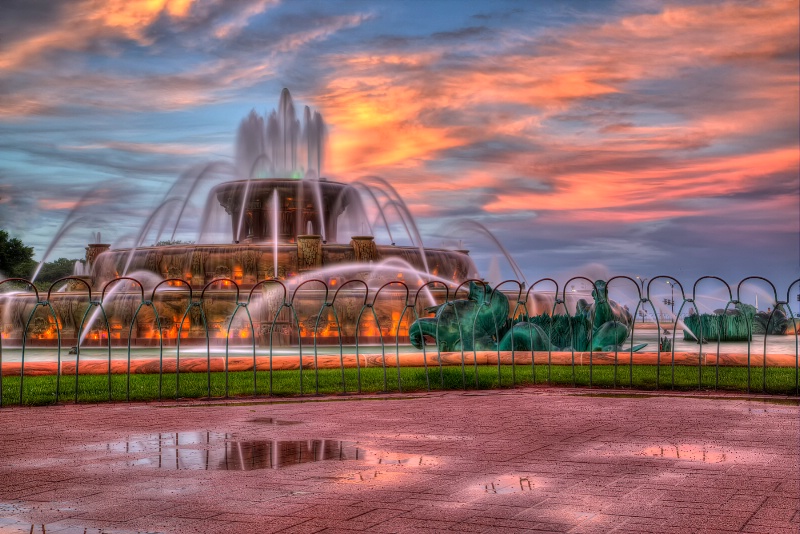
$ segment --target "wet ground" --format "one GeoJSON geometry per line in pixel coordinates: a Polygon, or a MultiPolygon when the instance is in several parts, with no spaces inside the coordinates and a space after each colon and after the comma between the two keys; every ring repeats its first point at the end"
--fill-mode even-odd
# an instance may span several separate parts
{"type": "Polygon", "coordinates": [[[46,533],[243,532],[405,532],[446,530],[464,532],[550,531],[555,532],[798,532],[800,528],[800,407],[795,399],[749,397],[740,395],[637,394],[549,388],[359,397],[333,397],[284,402],[117,404],[0,409],[0,532],[46,533]]]}

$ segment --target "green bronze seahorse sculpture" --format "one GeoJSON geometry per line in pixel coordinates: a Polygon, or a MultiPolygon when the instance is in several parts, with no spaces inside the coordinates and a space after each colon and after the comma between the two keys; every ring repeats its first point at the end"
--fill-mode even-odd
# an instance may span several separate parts
{"type": "Polygon", "coordinates": [[[443,352],[461,350],[463,344],[463,350],[491,350],[496,348],[498,339],[505,334],[509,310],[508,298],[499,291],[493,291],[490,286],[470,282],[468,297],[425,309],[430,313],[434,313],[433,317],[421,318],[415,321],[409,329],[411,344],[422,349],[425,337],[438,342],[439,350],[443,352]]]}
{"type": "MultiPolygon", "coordinates": [[[[506,296],[486,285],[470,282],[468,299],[460,299],[427,309],[434,317],[419,318],[410,328],[411,343],[417,348],[422,348],[426,338],[438,342],[439,351],[474,350],[545,350],[612,351],[619,348],[628,337],[632,320],[628,312],[609,299],[605,280],[597,280],[593,292],[594,304],[590,305],[582,299],[578,302],[575,316],[556,315],[552,318],[545,316],[530,319],[526,316],[513,320],[508,317],[510,307],[506,296]],[[558,328],[552,329],[553,322],[558,323],[558,328]],[[553,332],[553,338],[548,337],[548,331],[553,332]]],[[[634,347],[634,352],[643,348],[645,344],[634,347]]]]}

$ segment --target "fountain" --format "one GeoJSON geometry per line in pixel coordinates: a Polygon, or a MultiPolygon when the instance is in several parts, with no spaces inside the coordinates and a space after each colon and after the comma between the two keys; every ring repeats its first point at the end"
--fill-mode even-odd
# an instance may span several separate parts
{"type": "MultiPolygon", "coordinates": [[[[104,297],[114,297],[106,323],[96,312],[88,322],[83,342],[102,344],[107,326],[112,332],[112,343],[126,343],[124,332],[142,298],[135,284],[111,281],[124,277],[153,277],[148,292],[165,280],[156,307],[143,308],[130,335],[138,345],[159,342],[156,311],[162,336],[167,342],[180,336],[188,341],[205,342],[204,322],[211,327],[214,340],[228,338],[226,326],[234,307],[253,287],[263,303],[253,319],[256,332],[272,322],[276,285],[263,282],[278,281],[291,289],[304,286],[293,301],[300,325],[300,337],[307,337],[307,318],[318,317],[320,284],[303,282],[317,279],[332,289],[348,280],[359,279],[372,290],[391,282],[403,282],[412,292],[432,280],[441,282],[440,287],[425,288],[429,297],[441,291],[441,287],[479,276],[467,251],[424,247],[413,219],[392,186],[374,177],[348,184],[327,180],[322,174],[325,128],[321,115],[305,107],[302,124],[297,118],[291,94],[284,88],[277,109],[264,118],[254,111],[242,120],[237,137],[232,179],[212,187],[201,215],[194,222],[198,234],[195,242],[148,246],[144,242],[160,225],[156,240],[172,226],[172,243],[178,226],[188,218],[187,199],[174,196],[174,188],[145,222],[131,248],[116,248],[99,242],[99,233],[87,247],[85,262],[76,268],[76,276],[53,301],[54,313],[49,315],[43,307],[36,311],[37,334],[31,340],[32,344],[55,344],[57,326],[66,327],[64,343],[74,343],[82,314],[89,305],[86,288],[100,294],[108,284],[120,286],[104,297]],[[397,245],[389,224],[390,214],[400,219],[395,224],[405,229],[411,245],[397,245]],[[191,293],[204,292],[203,319],[194,310],[184,316],[191,293]],[[375,242],[376,221],[381,221],[390,237],[389,246],[375,242]],[[166,216],[175,213],[174,222],[166,216]]],[[[406,294],[398,284],[384,291],[387,303],[378,310],[388,322],[406,307],[406,294]]],[[[24,319],[36,304],[32,299],[19,303],[23,309],[5,317],[7,340],[23,335],[24,319]]],[[[364,287],[352,284],[342,291],[341,302],[364,300],[364,287]]],[[[406,314],[397,330],[406,340],[411,314],[406,314]]],[[[286,326],[295,319],[284,309],[277,323],[286,326]]],[[[209,166],[193,177],[189,192],[193,192],[209,166]]],[[[381,334],[374,328],[364,338],[377,341],[381,334]]]]}

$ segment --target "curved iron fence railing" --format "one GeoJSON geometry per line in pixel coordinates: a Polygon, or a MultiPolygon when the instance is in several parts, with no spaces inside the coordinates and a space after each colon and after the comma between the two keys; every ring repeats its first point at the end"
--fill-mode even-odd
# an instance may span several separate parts
{"type": "MultiPolygon", "coordinates": [[[[548,342],[546,383],[551,381],[554,330],[558,307],[568,316],[568,300],[586,296],[595,307],[602,292],[591,278],[577,276],[560,285],[553,278],[542,278],[529,287],[517,280],[505,280],[492,288],[482,280],[468,280],[456,286],[434,281],[411,286],[402,280],[389,280],[374,288],[361,278],[346,281],[311,279],[298,283],[275,279],[262,280],[246,290],[230,277],[211,280],[198,291],[189,281],[178,278],[163,280],[147,291],[141,281],[131,277],[116,278],[95,289],[83,278],[70,276],[53,282],[45,293],[23,278],[0,279],[0,369],[3,365],[3,344],[19,343],[19,404],[25,401],[24,379],[34,364],[25,358],[35,344],[55,348],[56,374],[54,401],[60,400],[65,359],[61,354],[66,340],[74,344],[74,402],[80,401],[81,351],[90,346],[106,349],[108,399],[112,401],[112,347],[125,348],[124,384],[126,401],[131,399],[131,365],[133,349],[158,346],[158,398],[163,396],[164,377],[174,376],[175,398],[181,398],[181,375],[192,369],[181,369],[181,348],[191,342],[205,346],[206,394],[212,397],[212,372],[224,372],[224,397],[229,396],[230,349],[235,344],[252,359],[252,392],[273,395],[275,336],[298,357],[297,376],[301,396],[306,392],[308,370],[313,370],[314,393],[319,394],[319,348],[322,343],[338,347],[341,394],[349,392],[345,371],[345,345],[353,346],[356,371],[356,392],[362,392],[362,367],[369,363],[361,351],[365,344],[379,345],[384,391],[390,391],[386,347],[395,359],[397,391],[404,391],[400,364],[401,347],[413,333],[414,324],[420,339],[426,339],[420,323],[415,323],[431,307],[438,307],[434,332],[426,337],[433,344],[420,347],[426,389],[431,389],[428,355],[435,346],[440,388],[444,386],[441,316],[451,310],[457,323],[461,388],[468,389],[466,369],[471,357],[475,389],[480,387],[476,333],[479,314],[471,318],[459,316],[459,303],[470,288],[478,288],[480,309],[487,306],[494,324],[497,359],[497,383],[503,387],[499,322],[513,325],[537,307],[543,312],[548,342]],[[265,392],[258,388],[259,352],[268,358],[269,386],[265,392]],[[497,318],[492,304],[499,291],[509,300],[508,318],[497,318]],[[216,348],[225,345],[220,369],[214,370],[218,357],[212,359],[212,337],[216,348]],[[303,355],[310,342],[314,357],[307,362],[303,355]],[[174,360],[165,359],[165,348],[174,347],[174,360]],[[582,283],[585,291],[575,295],[575,283],[582,283]],[[231,343],[238,334],[238,344],[231,343]]],[[[701,317],[699,286],[716,286],[720,306],[709,319],[697,321],[699,330],[690,334],[697,338],[697,388],[704,388],[703,346],[716,342],[713,382],[704,385],[719,388],[723,322],[733,309],[741,308],[743,291],[749,286],[760,285],[762,298],[768,299],[764,340],[761,346],[761,391],[768,390],[767,336],[778,321],[794,335],[794,394],[800,394],[798,324],[800,316],[791,310],[792,295],[800,292],[800,278],[786,288],[785,298],[772,282],[762,277],[747,277],[733,287],[720,277],[703,276],[686,289],[677,278],[660,274],[647,281],[618,275],[605,282],[607,291],[625,289],[635,310],[626,309],[630,347],[626,347],[628,361],[620,358],[620,346],[613,347],[613,386],[618,386],[618,365],[628,363],[629,386],[633,387],[634,355],[638,317],[653,316],[658,336],[654,388],[675,386],[677,330],[685,311],[701,317]],[[670,289],[669,309],[678,311],[670,319],[655,300],[662,280],[670,289]],[[668,383],[663,382],[661,356],[670,352],[668,383]],[[671,335],[660,338],[665,320],[674,324],[671,335]],[[707,338],[704,328],[716,329],[716,339],[707,338]]],[[[595,353],[592,328],[588,328],[588,362],[576,360],[575,343],[569,345],[572,384],[576,386],[576,366],[588,365],[588,386],[594,385],[595,353]]],[[[752,384],[753,319],[747,316],[747,391],[752,384]]],[[[510,353],[511,387],[517,384],[517,352],[512,338],[510,353]]],[[[567,319],[566,339],[575,340],[577,322],[567,319]]],[[[531,376],[535,384],[537,359],[531,354],[531,376]]],[[[0,407],[4,398],[4,373],[0,373],[0,407]]],[[[533,324],[526,321],[528,336],[532,338],[533,324]]]]}

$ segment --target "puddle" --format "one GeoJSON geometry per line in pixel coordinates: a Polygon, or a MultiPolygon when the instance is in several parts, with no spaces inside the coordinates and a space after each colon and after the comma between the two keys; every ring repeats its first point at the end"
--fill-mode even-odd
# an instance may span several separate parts
{"type": "Polygon", "coordinates": [[[505,494],[531,492],[537,487],[534,481],[533,477],[514,475],[503,475],[478,485],[478,489],[481,493],[488,494],[505,494]]]}
{"type": "Polygon", "coordinates": [[[335,397],[312,397],[290,398],[278,400],[250,401],[239,402],[235,401],[225,402],[210,402],[199,399],[192,403],[162,404],[155,405],[155,407],[162,408],[185,408],[208,407],[229,407],[260,406],[290,404],[299,404],[312,402],[324,402],[375,401],[408,400],[413,399],[421,399],[442,396],[429,394],[415,395],[411,394],[403,395],[395,395],[383,397],[366,396],[362,396],[358,394],[349,393],[346,395],[342,395],[335,397]]]}
{"type": "Polygon", "coordinates": [[[49,533],[68,534],[164,534],[160,532],[150,531],[138,531],[101,528],[78,526],[71,526],[60,523],[42,524],[32,524],[29,522],[7,517],[0,517],[0,533],[5,534],[45,534],[49,533]]]}
{"type": "Polygon", "coordinates": [[[367,483],[388,484],[392,485],[397,484],[408,475],[408,471],[398,470],[390,471],[368,470],[363,471],[347,473],[338,476],[326,477],[316,477],[321,480],[329,480],[336,483],[351,484],[367,483]]]}
{"type": "Polygon", "coordinates": [[[794,414],[798,414],[798,411],[790,408],[748,408],[748,413],[759,414],[773,413],[794,414]]]}
{"type": "Polygon", "coordinates": [[[571,396],[591,397],[608,398],[652,398],[657,397],[657,395],[647,394],[625,393],[587,393],[583,394],[572,394],[571,396]]]}
{"type": "Polygon", "coordinates": [[[24,512],[29,509],[21,504],[15,503],[8,503],[0,502],[0,514],[7,515],[16,513],[20,513],[24,512]]]}
{"type": "Polygon", "coordinates": [[[756,398],[752,399],[747,399],[748,402],[761,403],[792,406],[800,406],[800,399],[780,398],[756,398]]]}
{"type": "Polygon", "coordinates": [[[569,396],[609,398],[686,398],[706,400],[745,401],[749,402],[793,406],[800,406],[800,399],[792,398],[770,398],[766,397],[760,398],[750,398],[739,396],[701,395],[693,395],[689,393],[680,395],[664,393],[658,395],[643,393],[574,393],[569,396]]]}
{"type": "Polygon", "coordinates": [[[661,445],[649,447],[637,455],[641,456],[656,457],[708,463],[720,463],[728,461],[726,453],[702,446],[682,444],[676,445],[661,445]]]}
{"type": "Polygon", "coordinates": [[[398,433],[385,434],[381,433],[370,433],[369,436],[380,439],[402,440],[415,441],[437,441],[450,442],[473,441],[476,439],[474,436],[466,435],[429,434],[420,434],[398,433]]]}
{"type": "Polygon", "coordinates": [[[268,417],[259,417],[251,419],[246,422],[280,426],[285,426],[296,425],[302,423],[299,421],[294,421],[280,420],[268,417]]]}
{"type": "Polygon", "coordinates": [[[132,436],[125,441],[107,444],[104,448],[107,452],[136,456],[125,461],[127,467],[146,467],[173,470],[226,470],[243,471],[261,469],[278,469],[312,462],[353,460],[364,462],[371,465],[411,467],[436,464],[434,459],[418,454],[413,455],[368,449],[355,442],[326,439],[292,440],[241,440],[230,434],[207,432],[179,432],[132,436]]]}

